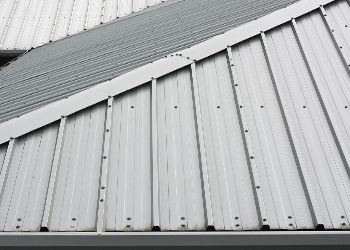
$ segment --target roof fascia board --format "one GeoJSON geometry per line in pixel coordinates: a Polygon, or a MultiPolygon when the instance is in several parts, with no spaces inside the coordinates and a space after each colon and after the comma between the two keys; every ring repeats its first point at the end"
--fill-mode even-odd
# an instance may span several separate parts
{"type": "Polygon", "coordinates": [[[144,247],[149,246],[264,246],[309,245],[315,246],[320,245],[328,245],[333,248],[339,245],[350,245],[350,232],[344,231],[327,232],[313,231],[292,231],[288,232],[271,231],[267,232],[188,232],[184,233],[180,232],[125,232],[95,233],[81,232],[67,233],[63,232],[37,233],[0,233],[0,246],[85,246],[140,246],[144,247]]]}
{"type": "Polygon", "coordinates": [[[59,119],[63,116],[67,116],[104,100],[108,99],[109,96],[114,96],[151,81],[152,78],[158,78],[183,67],[190,65],[193,61],[197,61],[224,50],[229,45],[234,45],[258,34],[262,31],[266,31],[312,11],[335,0],[302,0],[294,4],[274,12],[251,22],[245,24],[227,32],[212,38],[192,47],[173,54],[149,64],[140,67],[123,75],[100,84],[64,99],[60,100],[28,113],[0,124],[0,145],[11,138],[15,138],[51,123],[59,119]]]}

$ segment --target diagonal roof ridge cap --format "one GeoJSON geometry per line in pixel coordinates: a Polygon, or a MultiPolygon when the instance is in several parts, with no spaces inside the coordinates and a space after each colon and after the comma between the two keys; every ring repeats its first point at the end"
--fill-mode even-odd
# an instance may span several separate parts
{"type": "Polygon", "coordinates": [[[116,78],[87,89],[64,99],[57,101],[13,119],[0,124],[0,144],[44,126],[109,98],[117,95],[163,76],[223,50],[231,46],[278,26],[317,9],[321,6],[328,4],[337,0],[300,0],[300,1],[281,9],[275,11],[258,19],[247,23],[223,33],[191,47],[169,55],[156,61],[137,68],[116,78]]]}

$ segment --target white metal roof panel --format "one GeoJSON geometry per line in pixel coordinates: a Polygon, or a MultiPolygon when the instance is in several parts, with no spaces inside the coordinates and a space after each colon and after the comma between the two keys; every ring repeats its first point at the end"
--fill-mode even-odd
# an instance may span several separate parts
{"type": "Polygon", "coordinates": [[[0,50],[26,50],[43,45],[50,41],[54,41],[80,32],[86,29],[90,29],[100,24],[105,23],[166,1],[158,0],[4,0],[0,2],[0,36],[0,50]]]}
{"type": "Polygon", "coordinates": [[[48,185],[51,168],[46,167],[51,165],[55,148],[57,133],[57,125],[52,125],[24,136],[14,144],[10,143],[11,150],[8,150],[6,157],[9,157],[8,161],[3,162],[1,172],[1,185],[0,225],[3,231],[12,231],[16,230],[29,231],[36,231],[40,230],[48,185]]]}
{"type": "Polygon", "coordinates": [[[106,205],[105,209],[106,219],[106,231],[147,231],[151,230],[151,181],[151,150],[150,146],[151,130],[151,107],[150,86],[142,86],[142,87],[115,98],[109,108],[111,122],[106,129],[110,135],[109,142],[109,153],[104,155],[107,161],[108,175],[106,179],[106,205]]]}
{"type": "MultiPolygon", "coordinates": [[[[342,34],[341,21],[332,24],[329,12],[335,13],[345,1],[339,0],[220,50],[215,54],[187,64],[171,72],[152,80],[147,77],[141,85],[107,99],[60,119],[60,126],[55,122],[0,145],[0,161],[2,165],[0,175],[0,225],[2,231],[38,231],[43,228],[52,231],[135,232],[159,229],[163,231],[203,231],[207,229],[225,231],[258,231],[262,229],[287,230],[311,230],[323,228],[327,230],[348,230],[350,226],[350,181],[349,160],[350,140],[348,133],[350,122],[348,118],[350,91],[349,87],[350,79],[346,52],[339,44],[348,42],[348,35],[342,34]],[[35,210],[26,204],[35,200],[35,210]],[[31,181],[33,175],[38,182],[31,181]],[[334,33],[343,38],[335,38],[334,33]]],[[[341,8],[347,12],[350,8],[341,8]]]]}

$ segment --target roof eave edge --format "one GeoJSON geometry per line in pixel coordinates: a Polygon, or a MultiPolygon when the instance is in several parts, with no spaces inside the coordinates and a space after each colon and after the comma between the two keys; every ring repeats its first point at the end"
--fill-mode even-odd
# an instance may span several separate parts
{"type": "Polygon", "coordinates": [[[293,18],[297,18],[318,8],[323,5],[328,4],[336,0],[303,0],[279,10],[273,12],[256,20],[249,22],[220,35],[216,36],[201,43],[184,50],[174,53],[166,57],[140,67],[132,71],[113,79],[100,84],[61,100],[52,103],[28,113],[0,124],[0,144],[8,141],[12,138],[16,138],[58,120],[62,117],[70,115],[106,99],[110,96],[114,96],[151,81],[152,78],[158,78],[189,65],[194,62],[210,56],[224,50],[227,46],[231,46],[257,35],[263,31],[267,31],[289,21],[293,18]]]}
{"type": "Polygon", "coordinates": [[[127,246],[144,248],[146,246],[170,246],[174,247],[199,246],[236,246],[240,247],[259,246],[279,246],[283,248],[283,246],[328,246],[330,250],[341,246],[350,245],[350,232],[344,231],[281,231],[255,232],[251,232],[104,232],[100,234],[93,232],[53,232],[45,233],[39,232],[31,233],[15,232],[11,233],[5,232],[0,234],[0,246],[36,246],[53,246],[57,247],[64,246],[88,246],[90,247],[95,246],[99,248],[102,246],[127,246]]]}

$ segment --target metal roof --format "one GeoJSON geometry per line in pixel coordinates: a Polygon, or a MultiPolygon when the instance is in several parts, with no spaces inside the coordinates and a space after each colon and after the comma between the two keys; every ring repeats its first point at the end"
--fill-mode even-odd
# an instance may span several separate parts
{"type": "Polygon", "coordinates": [[[97,84],[114,78],[138,67],[159,59],[171,53],[188,47],[247,22],[265,15],[273,11],[287,6],[297,0],[280,0],[276,1],[266,0],[249,0],[245,1],[229,0],[212,1],[208,0],[184,0],[180,1],[171,1],[156,9],[152,10],[87,31],[33,50],[24,55],[0,71],[0,122],[5,121],[81,91],[97,84]]]}
{"type": "Polygon", "coordinates": [[[119,18],[165,1],[159,0],[2,0],[0,3],[0,34],[0,50],[27,50],[33,47],[37,47],[47,43],[50,41],[54,41],[96,26],[119,18]]]}
{"type": "Polygon", "coordinates": [[[349,118],[350,82],[349,60],[350,40],[348,29],[350,6],[347,0],[321,0],[313,2],[303,1],[241,27],[151,64],[142,67],[119,78],[131,86],[114,94],[118,79],[77,94],[77,105],[68,105],[74,96],[58,103],[64,109],[69,108],[71,112],[59,119],[48,120],[57,111],[53,105],[34,111],[0,127],[0,161],[2,165],[0,175],[0,229],[7,232],[36,232],[40,230],[78,232],[132,232],[157,230],[168,231],[203,231],[207,229],[223,231],[258,231],[262,229],[311,230],[324,228],[328,230],[348,230],[350,226],[350,168],[350,122],[349,118]],[[104,91],[110,91],[110,97],[98,96],[104,91]],[[23,132],[23,125],[33,129],[28,133],[23,132]],[[6,136],[16,137],[5,141],[6,136]],[[158,76],[151,71],[158,70],[158,76]]]}

